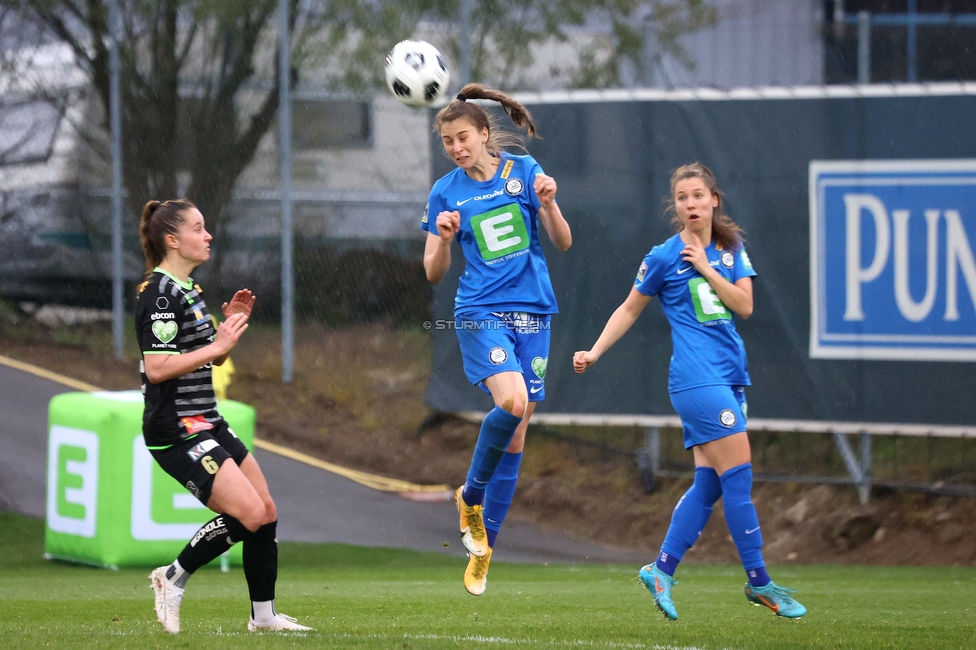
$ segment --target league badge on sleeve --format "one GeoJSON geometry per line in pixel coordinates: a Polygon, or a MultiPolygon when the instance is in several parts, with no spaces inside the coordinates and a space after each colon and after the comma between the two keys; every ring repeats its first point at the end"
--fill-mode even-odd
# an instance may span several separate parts
{"type": "Polygon", "coordinates": [[[743,247],[740,251],[740,258],[744,267],[748,271],[752,271],[754,270],[750,259],[747,253],[743,247]]]}

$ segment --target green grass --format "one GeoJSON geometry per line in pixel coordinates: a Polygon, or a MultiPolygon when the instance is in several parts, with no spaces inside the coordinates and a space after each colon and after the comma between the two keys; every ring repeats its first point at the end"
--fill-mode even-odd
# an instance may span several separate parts
{"type": "Polygon", "coordinates": [[[251,635],[246,632],[247,594],[242,571],[201,570],[191,581],[182,610],[182,634],[169,637],[155,621],[145,568],[111,571],[43,561],[43,522],[12,515],[0,515],[0,647],[227,648],[266,647],[414,648],[971,648],[976,628],[976,570],[956,568],[774,567],[773,574],[784,584],[800,588],[798,596],[811,611],[803,620],[788,621],[745,602],[741,569],[729,566],[682,566],[675,594],[682,619],[671,624],[662,618],[635,579],[636,567],[612,565],[583,566],[492,564],[488,593],[477,599],[466,594],[461,586],[462,560],[434,554],[323,544],[281,543],[278,608],[317,630],[303,635],[251,635]]]}

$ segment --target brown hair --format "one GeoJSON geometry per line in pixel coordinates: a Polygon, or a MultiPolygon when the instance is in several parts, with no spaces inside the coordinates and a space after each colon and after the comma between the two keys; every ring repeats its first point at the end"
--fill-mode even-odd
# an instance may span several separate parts
{"type": "Polygon", "coordinates": [[[676,169],[671,178],[670,185],[671,192],[667,200],[667,210],[672,216],[671,222],[679,233],[684,227],[678,217],[674,200],[674,191],[678,182],[692,178],[700,178],[713,196],[718,196],[718,204],[713,211],[712,226],[712,239],[720,248],[734,251],[742,246],[744,239],[744,232],[724,211],[723,206],[725,195],[718,186],[714,173],[706,166],[696,162],[676,169]]]}
{"type": "Polygon", "coordinates": [[[167,251],[165,244],[165,236],[169,234],[176,234],[183,221],[183,212],[196,207],[193,203],[185,199],[174,199],[161,202],[156,200],[152,200],[146,203],[142,212],[139,229],[141,243],[145,258],[147,275],[165,259],[167,251]]]}
{"type": "Polygon", "coordinates": [[[517,127],[526,129],[529,137],[539,137],[530,113],[524,106],[506,94],[477,83],[469,83],[462,88],[459,96],[438,112],[434,121],[434,131],[439,132],[443,124],[461,119],[466,119],[475,125],[477,130],[488,129],[489,137],[485,147],[496,156],[504,147],[513,147],[525,149],[525,137],[520,133],[513,133],[500,129],[494,117],[476,104],[466,101],[472,99],[485,99],[500,103],[503,109],[517,127]]]}

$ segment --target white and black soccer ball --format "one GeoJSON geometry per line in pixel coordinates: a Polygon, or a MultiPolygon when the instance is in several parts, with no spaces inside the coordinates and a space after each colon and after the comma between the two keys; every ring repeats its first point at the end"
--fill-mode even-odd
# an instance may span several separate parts
{"type": "Polygon", "coordinates": [[[450,79],[449,71],[443,57],[433,45],[424,41],[406,40],[397,44],[388,55],[386,59],[385,74],[389,89],[398,100],[411,107],[419,107],[430,106],[438,102],[447,90],[450,79]]]}

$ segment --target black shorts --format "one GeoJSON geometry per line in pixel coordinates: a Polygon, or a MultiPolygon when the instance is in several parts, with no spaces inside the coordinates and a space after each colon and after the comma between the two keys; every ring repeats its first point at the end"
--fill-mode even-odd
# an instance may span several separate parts
{"type": "Polygon", "coordinates": [[[249,452],[246,447],[232,431],[225,421],[221,420],[213,429],[202,432],[193,438],[165,449],[150,450],[152,455],[166,473],[183,485],[203,504],[207,505],[211,495],[214,477],[224,461],[231,457],[239,467],[249,452]]]}

